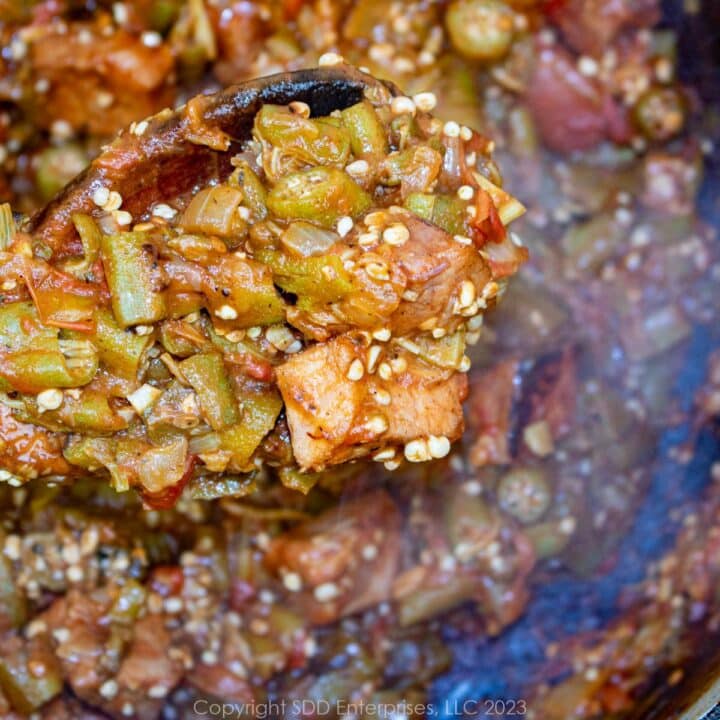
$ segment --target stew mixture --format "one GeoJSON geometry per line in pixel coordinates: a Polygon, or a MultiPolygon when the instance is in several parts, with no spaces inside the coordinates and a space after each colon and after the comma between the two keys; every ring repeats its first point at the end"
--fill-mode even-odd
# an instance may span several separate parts
{"type": "MultiPolygon", "coordinates": [[[[151,205],[141,218],[124,209],[121,192],[95,181],[90,188],[96,216],[76,211],[71,217],[81,248],[46,224],[36,234],[14,229],[9,205],[3,206],[7,219],[0,313],[3,342],[0,370],[7,412],[0,430],[28,436],[28,445],[7,448],[1,465],[12,484],[39,477],[54,481],[103,468],[118,492],[138,486],[151,506],[170,505],[189,481],[196,493],[236,495],[265,461],[277,469],[283,483],[307,493],[325,467],[368,456],[394,470],[403,458],[414,463],[445,457],[463,430],[462,405],[467,393],[465,341],[477,342],[485,308],[493,304],[528,253],[504,228],[525,209],[504,190],[489,151],[493,144],[454,121],[438,121],[425,112],[435,104],[431,92],[409,98],[373,85],[364,99],[327,117],[311,118],[308,104],[296,100],[288,106],[265,104],[255,116],[251,140],[230,161],[235,169],[228,178],[151,205]]],[[[145,119],[130,127],[129,139],[109,147],[92,165],[121,169],[143,153],[135,140],[154,128],[145,119]]],[[[189,142],[231,146],[197,116],[198,104],[191,100],[184,111],[189,142]]]]}
{"type": "MultiPolygon", "coordinates": [[[[0,717],[193,719],[219,701],[246,718],[285,700],[282,717],[371,717],[367,703],[380,704],[382,716],[463,716],[439,705],[431,683],[464,661],[450,649],[457,636],[501,643],[543,586],[557,577],[600,578],[629,561],[617,548],[639,516],[664,436],[678,471],[693,464],[694,443],[720,412],[720,355],[712,353],[696,397],[677,397],[674,384],[701,346],[717,347],[719,267],[715,231],[698,216],[696,196],[719,134],[717,119],[677,77],[677,36],[659,27],[659,2],[453,0],[448,3],[309,1],[254,3],[153,0],[91,3],[0,1],[0,199],[28,215],[54,195],[122,128],[204,91],[268,73],[345,60],[397,83],[407,95],[315,118],[302,106],[264,106],[231,177],[137,218],[123,214],[122,198],[98,191],[96,216],[74,216],[83,252],[63,257],[32,243],[6,205],[2,211],[2,362],[0,526],[0,717]],[[495,162],[528,211],[513,227],[530,257],[505,289],[526,253],[503,228],[521,209],[503,190],[495,162]],[[307,434],[310,402],[340,421],[325,437],[307,434]]],[[[667,550],[658,549],[642,581],[627,581],[613,621],[544,643],[544,659],[505,692],[517,714],[538,719],[618,718],[652,695],[649,688],[679,683],[696,643],[719,626],[718,465],[704,494],[657,519],[657,535],[680,525],[667,550]]]]}

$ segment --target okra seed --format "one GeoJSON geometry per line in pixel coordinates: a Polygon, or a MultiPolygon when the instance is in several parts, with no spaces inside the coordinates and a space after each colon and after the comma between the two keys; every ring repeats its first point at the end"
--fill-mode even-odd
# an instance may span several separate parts
{"type": "Polygon", "coordinates": [[[345,169],[349,174],[357,177],[366,175],[369,171],[369,165],[367,161],[360,159],[353,162],[347,165],[345,169]]]}
{"type": "Polygon", "coordinates": [[[472,199],[474,195],[474,190],[471,186],[467,185],[462,185],[457,192],[458,197],[462,200],[468,201],[472,199]]]}
{"type": "Polygon", "coordinates": [[[390,380],[392,377],[392,370],[390,364],[385,362],[381,362],[379,366],[378,371],[378,375],[384,380],[390,380]]]}
{"type": "Polygon", "coordinates": [[[348,216],[342,216],[337,222],[336,228],[338,233],[341,237],[345,237],[353,229],[354,223],[352,218],[348,216]]]}
{"type": "Polygon", "coordinates": [[[369,232],[365,233],[358,234],[358,244],[362,247],[369,247],[378,243],[379,239],[378,233],[374,232],[369,232]]]}
{"type": "Polygon", "coordinates": [[[110,192],[107,187],[101,186],[95,190],[92,196],[93,203],[99,207],[103,208],[108,201],[110,196],[110,192]]]}
{"type": "Polygon", "coordinates": [[[84,577],[84,573],[81,567],[77,565],[73,565],[68,568],[66,572],[66,576],[69,581],[74,583],[81,582],[84,577]]]}
{"type": "Polygon", "coordinates": [[[332,52],[328,52],[321,55],[318,61],[318,65],[321,67],[327,67],[336,65],[344,62],[344,58],[340,55],[336,53],[332,52]]]}
{"type": "Polygon", "coordinates": [[[560,521],[559,526],[560,531],[564,534],[571,535],[575,531],[577,523],[575,518],[572,516],[566,516],[560,521]]]}
{"type": "Polygon", "coordinates": [[[237,319],[238,315],[237,311],[229,305],[222,305],[219,309],[215,311],[215,315],[221,319],[226,320],[232,320],[237,319]]]}
{"type": "Polygon", "coordinates": [[[284,352],[291,346],[296,339],[292,332],[284,326],[272,326],[266,330],[265,335],[266,339],[277,349],[284,352]]]}
{"type": "Polygon", "coordinates": [[[484,321],[484,317],[481,315],[477,315],[467,320],[467,326],[469,331],[476,331],[480,329],[483,325],[484,321]]]}
{"type": "Polygon", "coordinates": [[[119,687],[117,682],[113,679],[109,679],[102,684],[99,689],[100,695],[108,700],[113,698],[117,695],[119,687]]]}
{"type": "Polygon", "coordinates": [[[381,415],[372,415],[365,424],[365,428],[374,435],[379,435],[387,431],[388,425],[386,418],[381,415]]]}
{"type": "Polygon", "coordinates": [[[295,114],[301,117],[305,118],[309,118],[311,113],[309,105],[307,103],[300,101],[294,101],[289,104],[289,109],[295,114]]]}
{"type": "Polygon", "coordinates": [[[107,202],[103,205],[103,209],[107,212],[111,212],[119,209],[122,205],[123,199],[119,192],[113,190],[109,192],[107,202]]]}
{"type": "Polygon", "coordinates": [[[443,134],[448,137],[455,138],[460,136],[460,127],[458,123],[454,121],[449,121],[444,124],[443,129],[443,134]]]}
{"type": "Polygon", "coordinates": [[[112,214],[115,221],[119,226],[127,226],[131,224],[133,220],[132,216],[129,212],[122,210],[116,210],[112,212],[112,214]]]}
{"type": "Polygon", "coordinates": [[[367,561],[371,561],[377,557],[378,553],[377,546],[370,544],[363,546],[361,553],[363,559],[367,561]]]}
{"type": "Polygon", "coordinates": [[[444,436],[438,436],[430,435],[428,439],[428,447],[430,454],[433,458],[442,458],[448,455],[450,450],[450,442],[448,438],[444,436]]]}
{"type": "Polygon", "coordinates": [[[424,50],[419,53],[418,58],[418,63],[422,66],[429,66],[434,64],[436,59],[434,54],[426,50],[424,50]]]}
{"type": "Polygon", "coordinates": [[[286,572],[283,577],[283,584],[288,591],[293,592],[299,592],[302,588],[302,580],[299,574],[294,572],[286,572]]]}
{"type": "Polygon", "coordinates": [[[154,48],[158,47],[162,44],[163,40],[162,36],[158,32],[154,31],[147,31],[142,33],[141,37],[141,41],[143,45],[150,48],[154,48]]]}
{"type": "Polygon", "coordinates": [[[155,205],[152,211],[152,215],[167,220],[172,220],[176,216],[177,212],[174,208],[164,203],[160,203],[155,205]]]}
{"type": "Polygon", "coordinates": [[[352,381],[359,381],[364,375],[365,369],[361,360],[356,357],[351,363],[347,372],[347,378],[352,381]]]}
{"type": "Polygon", "coordinates": [[[382,262],[371,262],[366,265],[365,270],[369,276],[376,280],[385,281],[389,279],[389,273],[387,265],[382,262]]]}
{"type": "Polygon", "coordinates": [[[597,75],[599,71],[599,66],[596,60],[588,56],[581,56],[578,61],[577,64],[578,71],[583,75],[587,77],[593,77],[597,75]]]}
{"type": "Polygon", "coordinates": [[[417,108],[424,112],[431,112],[436,107],[437,99],[434,93],[430,92],[424,92],[415,95],[413,99],[417,108]]]}
{"type": "Polygon", "coordinates": [[[461,282],[459,299],[460,305],[463,308],[469,307],[474,301],[476,297],[476,289],[471,280],[465,280],[461,282]]]}
{"type": "Polygon", "coordinates": [[[182,599],[178,597],[169,597],[164,602],[164,608],[167,613],[172,614],[176,614],[182,611],[184,605],[182,599]]]}
{"type": "Polygon", "coordinates": [[[404,96],[400,96],[392,99],[391,104],[391,112],[395,115],[409,114],[415,116],[416,108],[415,104],[411,98],[404,96]]]}
{"type": "Polygon", "coordinates": [[[391,364],[392,372],[398,374],[405,372],[407,369],[407,362],[404,357],[399,357],[391,360],[391,364]]]}
{"type": "Polygon", "coordinates": [[[148,128],[149,124],[146,120],[144,120],[131,125],[131,132],[136,136],[142,136],[148,128]]]}
{"type": "Polygon", "coordinates": [[[377,452],[373,456],[373,460],[379,462],[384,462],[392,459],[395,457],[396,453],[395,449],[390,447],[391,448],[385,448],[377,452]]]}
{"type": "Polygon", "coordinates": [[[58,389],[54,388],[42,391],[37,396],[38,411],[41,413],[45,411],[50,411],[58,409],[62,404],[64,399],[63,392],[58,389]]]}
{"type": "Polygon", "coordinates": [[[425,439],[419,438],[406,443],[404,449],[404,455],[407,460],[411,462],[423,462],[429,460],[431,457],[427,442],[425,439]]]}
{"type": "Polygon", "coordinates": [[[409,239],[410,235],[408,228],[403,223],[394,223],[383,231],[383,240],[390,245],[399,246],[403,245],[409,239]]]}
{"type": "Polygon", "coordinates": [[[313,593],[315,599],[319,602],[328,602],[338,597],[340,593],[338,586],[334,583],[330,582],[325,582],[315,587],[313,593]]]}
{"type": "Polygon", "coordinates": [[[376,345],[371,345],[368,352],[367,365],[367,369],[369,373],[373,373],[375,369],[381,353],[381,348],[376,345]]]}

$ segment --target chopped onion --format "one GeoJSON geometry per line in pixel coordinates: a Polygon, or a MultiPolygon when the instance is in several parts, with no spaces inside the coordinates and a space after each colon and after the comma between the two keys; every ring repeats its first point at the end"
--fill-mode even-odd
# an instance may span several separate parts
{"type": "Polygon", "coordinates": [[[497,209],[499,217],[505,226],[521,216],[526,212],[525,207],[519,201],[504,190],[496,185],[479,173],[473,172],[473,176],[478,185],[490,195],[497,209]]]}
{"type": "Polygon", "coordinates": [[[11,208],[9,203],[0,204],[0,251],[5,251],[12,242],[16,231],[16,227],[11,208]]]}
{"type": "Polygon", "coordinates": [[[179,483],[186,471],[186,460],[188,449],[188,442],[186,437],[179,437],[166,445],[150,449],[143,454],[138,464],[138,476],[144,488],[151,493],[156,493],[179,483]]]}
{"type": "Polygon", "coordinates": [[[339,236],[334,232],[324,229],[303,220],[291,223],[281,236],[281,243],[285,248],[298,255],[304,257],[323,255],[327,253],[331,246],[339,240],[339,236]]]}
{"type": "Polygon", "coordinates": [[[482,248],[480,252],[487,260],[491,268],[494,278],[496,279],[513,275],[527,258],[528,254],[527,249],[516,244],[508,234],[501,242],[487,242],[482,248]]]}
{"type": "Polygon", "coordinates": [[[228,237],[239,225],[239,217],[237,210],[243,198],[242,190],[225,185],[220,185],[206,188],[195,195],[184,213],[180,224],[188,231],[228,237]]]}

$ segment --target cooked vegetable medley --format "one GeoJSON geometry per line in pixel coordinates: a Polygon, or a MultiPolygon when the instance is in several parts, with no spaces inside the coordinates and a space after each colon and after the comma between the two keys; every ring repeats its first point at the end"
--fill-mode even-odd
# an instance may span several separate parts
{"type": "Polygon", "coordinates": [[[718,113],[706,104],[718,72],[705,62],[694,81],[687,53],[701,60],[719,20],[717,3],[690,2],[660,24],[660,0],[405,0],[252,0],[0,1],[0,469],[0,717],[10,720],[189,720],[226,715],[315,720],[514,716],[544,720],[669,717],[668,693],[694,674],[693,658],[711,647],[720,624],[718,419],[720,415],[720,256],[716,231],[703,219],[703,177],[717,175],[718,113]],[[305,75],[301,90],[256,79],[249,94],[216,92],[239,81],[319,65],[333,92],[305,75]]]}
{"type": "MultiPolygon", "coordinates": [[[[498,185],[489,142],[463,125],[430,117],[431,96],[418,101],[384,92],[323,117],[311,117],[307,103],[265,104],[254,117],[252,137],[233,158],[230,176],[167,203],[155,203],[139,218],[123,209],[123,196],[106,185],[96,184],[91,195],[96,211],[71,215],[83,249],[72,254],[14,227],[8,216],[3,244],[0,378],[10,431],[19,423],[37,437],[36,452],[21,453],[9,448],[0,464],[20,482],[35,477],[107,472],[116,491],[138,487],[151,505],[171,502],[188,482],[198,486],[217,473],[249,474],[262,463],[314,472],[357,458],[371,457],[389,467],[444,457],[463,430],[462,403],[467,393],[465,342],[476,339],[484,315],[527,255],[504,227],[525,210],[498,185]]],[[[129,135],[149,132],[136,124],[129,135]]]]}

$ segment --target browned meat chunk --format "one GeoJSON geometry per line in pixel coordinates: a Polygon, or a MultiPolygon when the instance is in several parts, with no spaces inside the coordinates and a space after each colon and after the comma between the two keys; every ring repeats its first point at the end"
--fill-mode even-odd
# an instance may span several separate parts
{"type": "Polygon", "coordinates": [[[412,332],[435,320],[436,327],[445,328],[458,319],[454,306],[460,292],[460,286],[463,281],[471,281],[479,295],[491,278],[489,267],[475,247],[457,243],[446,231],[408,214],[403,220],[411,234],[408,242],[392,249],[392,262],[400,268],[407,280],[407,289],[418,295],[416,300],[403,300],[391,320],[393,332],[399,334],[412,332]]]}
{"type": "Polygon", "coordinates": [[[610,46],[620,32],[627,28],[651,26],[659,19],[660,3],[656,0],[570,0],[559,5],[552,18],[561,29],[568,43],[579,52],[600,56],[604,50],[610,46]]]}
{"type": "Polygon", "coordinates": [[[484,373],[473,378],[472,387],[472,401],[468,409],[468,422],[473,431],[474,442],[470,451],[471,462],[479,467],[488,464],[502,464],[510,461],[509,434],[513,404],[517,393],[515,382],[518,366],[515,360],[510,359],[502,362],[484,373]]]}
{"type": "Polygon", "coordinates": [[[49,80],[49,88],[43,104],[43,112],[37,116],[38,122],[48,127],[55,121],[64,121],[77,130],[86,130],[95,134],[109,136],[125,125],[158,111],[172,102],[173,94],[166,80],[174,65],[172,54],[166,44],[151,48],[143,44],[140,39],[120,30],[108,35],[93,32],[93,43],[83,42],[83,37],[93,30],[92,26],[77,24],[71,26],[69,32],[63,33],[50,31],[31,45],[32,68],[37,78],[49,80]]]}
{"type": "Polygon", "coordinates": [[[298,577],[303,589],[294,595],[294,600],[313,622],[322,623],[329,622],[340,616],[359,611],[389,598],[393,580],[398,571],[400,556],[400,539],[401,517],[397,507],[385,491],[376,491],[347,502],[326,512],[314,520],[278,537],[270,546],[265,561],[268,567],[279,574],[292,573],[298,577]]]}
{"type": "Polygon", "coordinates": [[[143,617],[129,627],[112,613],[112,600],[106,591],[98,590],[91,596],[84,595],[79,591],[72,591],[54,603],[45,615],[45,621],[57,645],[56,654],[60,660],[64,677],[79,698],[119,719],[128,716],[129,709],[136,720],[155,720],[161,710],[164,695],[176,685],[182,674],[182,666],[168,655],[172,638],[165,628],[165,616],[160,614],[143,617]],[[120,640],[120,654],[108,652],[109,644],[115,645],[120,640]]]}
{"type": "Polygon", "coordinates": [[[573,55],[562,49],[554,46],[541,49],[532,82],[528,85],[527,98],[542,138],[549,147],[560,152],[567,152],[592,148],[607,138],[617,141],[627,141],[631,133],[627,114],[607,92],[596,79],[583,76],[577,68],[573,55]]]}
{"type": "Polygon", "coordinates": [[[278,385],[285,404],[295,457],[302,468],[315,470],[367,454],[375,449],[433,435],[457,439],[463,431],[462,404],[467,392],[466,376],[433,367],[405,352],[398,353],[376,345],[367,348],[360,337],[341,336],[326,343],[314,346],[295,356],[277,369],[278,385]],[[378,348],[380,355],[373,360],[374,348],[378,348]],[[378,373],[367,376],[369,368],[378,373]]]}

